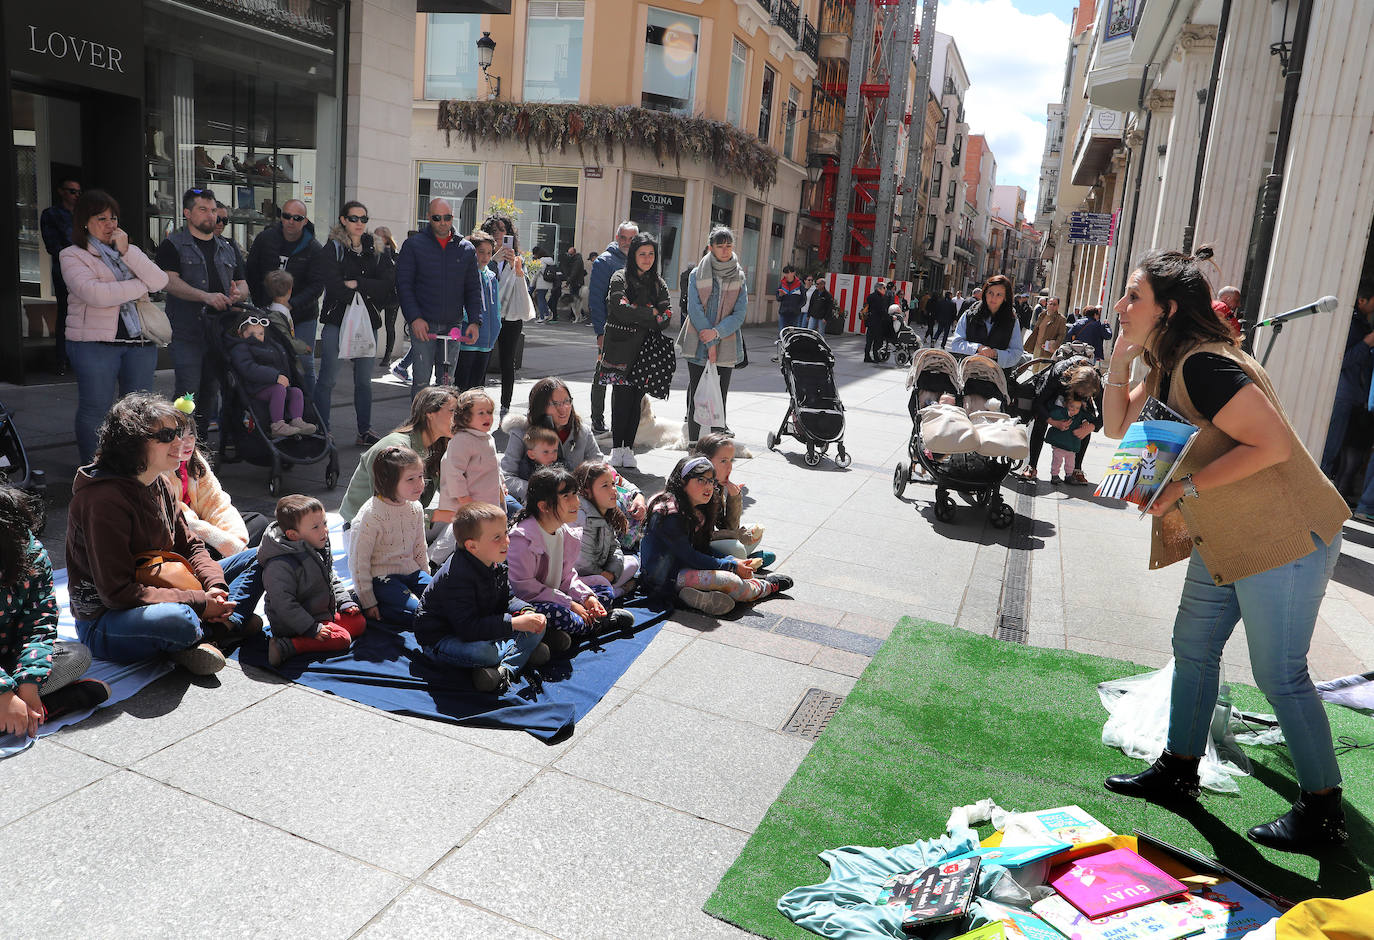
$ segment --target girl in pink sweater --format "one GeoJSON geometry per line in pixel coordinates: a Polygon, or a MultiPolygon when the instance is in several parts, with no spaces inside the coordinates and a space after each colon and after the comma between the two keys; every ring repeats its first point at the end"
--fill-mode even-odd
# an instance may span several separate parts
{"type": "Polygon", "coordinates": [[[425,487],[423,464],[417,453],[407,447],[394,446],[383,449],[373,462],[374,495],[364,503],[352,522],[349,546],[349,568],[354,581],[354,592],[365,617],[409,629],[418,609],[418,599],[430,582],[423,510],[418,501],[425,487]]]}
{"type": "MultiPolygon", "coordinates": [[[[481,502],[506,507],[509,515],[512,507],[507,506],[507,493],[501,476],[500,465],[491,431],[494,423],[495,403],[481,388],[466,390],[458,396],[454,414],[452,434],[440,464],[439,504],[432,516],[433,523],[450,524],[457,510],[468,503],[481,502]]],[[[451,531],[445,528],[430,547],[430,560],[441,565],[457,549],[451,531]]]]}

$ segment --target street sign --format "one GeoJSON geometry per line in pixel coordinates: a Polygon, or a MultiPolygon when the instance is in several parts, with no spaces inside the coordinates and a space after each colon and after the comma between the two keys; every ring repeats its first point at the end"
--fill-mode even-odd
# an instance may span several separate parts
{"type": "Polygon", "coordinates": [[[1079,211],[1070,213],[1069,220],[1069,244],[1108,245],[1112,244],[1115,224],[1115,213],[1096,213],[1079,211]]]}

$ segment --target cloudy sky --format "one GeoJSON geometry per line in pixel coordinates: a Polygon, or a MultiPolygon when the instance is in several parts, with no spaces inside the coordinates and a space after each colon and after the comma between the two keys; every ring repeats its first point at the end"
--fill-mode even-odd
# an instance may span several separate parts
{"type": "Polygon", "coordinates": [[[1043,151],[1047,103],[1059,100],[1072,11],[1076,0],[939,0],[936,29],[954,37],[971,83],[965,104],[970,132],[985,134],[997,163],[997,184],[1017,184],[1027,191],[1027,214],[1032,216],[1037,200],[1039,171],[1043,151]]]}

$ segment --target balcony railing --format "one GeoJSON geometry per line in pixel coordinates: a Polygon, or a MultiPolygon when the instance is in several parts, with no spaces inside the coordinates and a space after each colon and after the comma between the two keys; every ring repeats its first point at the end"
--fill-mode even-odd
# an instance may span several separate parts
{"type": "Polygon", "coordinates": [[[789,0],[773,0],[772,21],[782,27],[784,31],[796,41],[800,41],[800,10],[797,4],[789,0]]]}
{"type": "Polygon", "coordinates": [[[807,16],[804,21],[800,45],[801,51],[814,62],[818,62],[819,40],[819,32],[807,16]]]}

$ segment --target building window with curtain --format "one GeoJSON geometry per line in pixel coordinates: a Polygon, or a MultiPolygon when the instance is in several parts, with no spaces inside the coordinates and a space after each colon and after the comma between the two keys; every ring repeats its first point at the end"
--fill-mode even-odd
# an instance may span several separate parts
{"type": "Polygon", "coordinates": [[[776,73],[771,67],[765,66],[763,73],[763,80],[761,92],[760,111],[757,136],[765,142],[770,140],[772,126],[771,123],[774,89],[776,81],[776,73]]]}
{"type": "Polygon", "coordinates": [[[793,160],[796,128],[799,121],[800,107],[800,90],[793,86],[789,87],[788,102],[784,114],[784,136],[782,156],[793,160]]]}
{"type": "Polygon", "coordinates": [[[743,123],[743,109],[745,85],[747,73],[747,46],[736,37],[732,42],[732,51],[729,75],[726,121],[739,128],[743,123]]]}
{"type": "Polygon", "coordinates": [[[641,105],[647,109],[689,114],[693,111],[700,20],[692,16],[651,7],[648,10],[641,105]]]}
{"type": "Polygon", "coordinates": [[[718,187],[713,187],[710,211],[710,219],[712,226],[721,225],[728,227],[733,225],[734,207],[736,198],[735,194],[718,187]]]}
{"type": "Polygon", "coordinates": [[[524,100],[534,102],[576,102],[580,99],[582,56],[584,3],[579,0],[534,0],[529,4],[525,42],[524,100]]]}
{"type": "Polygon", "coordinates": [[[767,295],[772,297],[780,284],[781,276],[781,269],[784,263],[784,243],[787,220],[787,212],[775,208],[770,229],[767,286],[767,295]]]}
{"type": "Polygon", "coordinates": [[[478,94],[479,71],[476,58],[476,41],[481,35],[481,14],[428,14],[426,34],[424,96],[428,100],[463,99],[476,99],[478,94]]]}

